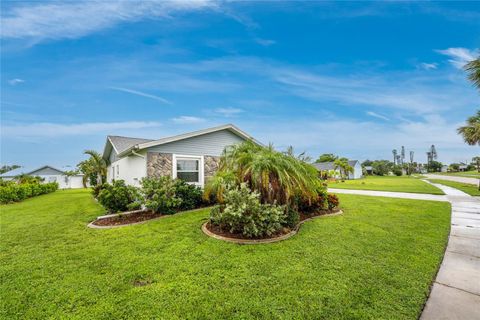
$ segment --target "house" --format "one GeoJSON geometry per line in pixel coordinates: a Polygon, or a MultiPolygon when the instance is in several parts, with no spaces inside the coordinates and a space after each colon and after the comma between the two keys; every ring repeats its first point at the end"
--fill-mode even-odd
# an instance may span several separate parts
{"type": "Polygon", "coordinates": [[[215,174],[218,167],[221,154],[226,147],[249,140],[261,145],[258,141],[232,124],[228,124],[220,126],[155,140],[116,136],[108,136],[102,156],[108,164],[107,181],[118,180],[123,180],[128,184],[138,186],[143,177],[154,177],[169,176],[182,179],[190,183],[203,187],[207,179],[215,174]]]}
{"type": "Polygon", "coordinates": [[[467,171],[468,167],[468,165],[464,163],[460,163],[459,167],[459,171],[467,171]]]}
{"type": "Polygon", "coordinates": [[[448,172],[449,166],[448,165],[444,165],[442,166],[440,171],[446,173],[444,172],[448,172]]]}
{"type": "MultiPolygon", "coordinates": [[[[357,160],[349,160],[348,163],[353,169],[353,172],[348,174],[348,179],[359,179],[363,177],[362,167],[359,161],[357,160]]],[[[328,171],[332,170],[336,171],[337,175],[339,176],[340,174],[339,170],[335,168],[334,162],[325,162],[321,163],[314,163],[313,166],[315,167],[320,171],[328,171]]]]}
{"type": "Polygon", "coordinates": [[[365,166],[364,168],[367,175],[373,175],[373,167],[371,166],[365,166]]]}
{"type": "Polygon", "coordinates": [[[0,175],[3,180],[11,180],[20,175],[37,176],[43,178],[45,183],[53,182],[57,182],[60,189],[83,188],[83,175],[79,174],[71,176],[70,175],[66,175],[64,171],[58,169],[48,165],[46,165],[39,168],[32,170],[27,169],[23,167],[18,168],[7,172],[0,175]]]}

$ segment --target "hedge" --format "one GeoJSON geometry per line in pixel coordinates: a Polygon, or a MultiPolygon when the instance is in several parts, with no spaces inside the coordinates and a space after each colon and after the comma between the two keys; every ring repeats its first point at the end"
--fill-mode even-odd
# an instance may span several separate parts
{"type": "Polygon", "coordinates": [[[14,202],[18,202],[26,199],[32,197],[53,192],[58,189],[58,183],[54,182],[45,184],[35,183],[25,183],[23,184],[11,183],[1,186],[0,187],[0,203],[3,204],[14,202]]]}

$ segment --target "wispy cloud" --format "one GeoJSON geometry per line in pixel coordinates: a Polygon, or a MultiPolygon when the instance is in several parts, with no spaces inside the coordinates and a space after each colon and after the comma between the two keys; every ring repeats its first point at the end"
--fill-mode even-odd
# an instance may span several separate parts
{"type": "Polygon", "coordinates": [[[238,114],[242,113],[245,110],[238,108],[229,107],[225,107],[223,108],[218,108],[214,110],[214,112],[226,117],[231,117],[238,114]]]}
{"type": "Polygon", "coordinates": [[[180,116],[175,118],[174,118],[171,120],[175,123],[180,124],[191,124],[204,122],[206,120],[203,118],[191,116],[180,116]]]}
{"type": "Polygon", "coordinates": [[[259,38],[255,38],[254,41],[259,44],[266,47],[270,46],[275,44],[276,42],[275,40],[259,38]]]}
{"type": "Polygon", "coordinates": [[[442,50],[437,50],[435,51],[441,54],[452,58],[448,60],[452,65],[459,69],[461,69],[469,62],[475,59],[477,55],[479,54],[474,51],[476,50],[471,50],[466,48],[458,47],[451,47],[453,48],[449,48],[442,50]]]}
{"type": "Polygon", "coordinates": [[[197,10],[217,7],[215,1],[204,0],[170,1],[154,0],[148,1],[89,1],[54,3],[42,3],[26,5],[12,5],[8,8],[3,7],[1,37],[6,38],[26,38],[40,41],[47,39],[77,38],[103,29],[112,27],[120,23],[136,21],[146,18],[168,18],[176,12],[197,10]]]}
{"type": "Polygon", "coordinates": [[[438,68],[438,64],[436,63],[421,63],[417,66],[420,68],[426,70],[431,70],[436,69],[438,68]]]}
{"type": "Polygon", "coordinates": [[[372,117],[374,117],[382,120],[389,121],[391,120],[387,117],[372,111],[368,111],[367,113],[366,111],[366,114],[372,117]]]}
{"type": "Polygon", "coordinates": [[[20,84],[25,82],[25,80],[17,78],[13,79],[8,80],[8,83],[13,86],[20,84]]]}
{"type": "Polygon", "coordinates": [[[171,102],[161,97],[154,95],[146,93],[139,91],[121,87],[108,87],[113,90],[114,90],[128,93],[144,97],[156,100],[166,104],[172,104],[171,102]]]}
{"type": "Polygon", "coordinates": [[[91,135],[102,133],[112,133],[113,131],[134,129],[138,129],[158,127],[162,124],[158,122],[132,121],[125,122],[99,122],[81,123],[65,124],[41,122],[41,123],[22,124],[2,125],[2,133],[3,137],[10,138],[35,137],[49,137],[68,136],[91,135]]]}

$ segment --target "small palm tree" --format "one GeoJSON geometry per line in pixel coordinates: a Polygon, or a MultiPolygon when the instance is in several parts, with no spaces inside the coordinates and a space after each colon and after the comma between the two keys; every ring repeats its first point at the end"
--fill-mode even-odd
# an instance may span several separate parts
{"type": "Polygon", "coordinates": [[[457,132],[462,135],[465,142],[470,145],[480,145],[480,111],[479,109],[475,115],[468,118],[466,122],[466,125],[458,128],[457,132]]]}
{"type": "Polygon", "coordinates": [[[335,170],[339,170],[342,181],[343,180],[348,176],[348,173],[352,173],[353,171],[353,167],[350,166],[347,158],[340,158],[334,161],[334,168],[335,170]]]}
{"type": "Polygon", "coordinates": [[[93,176],[95,179],[93,182],[97,185],[103,184],[106,180],[107,170],[107,166],[106,162],[101,155],[97,152],[93,150],[87,150],[83,153],[90,156],[90,158],[79,163],[78,166],[81,172],[84,174],[83,179],[83,185],[86,186],[89,178],[93,176]]]}

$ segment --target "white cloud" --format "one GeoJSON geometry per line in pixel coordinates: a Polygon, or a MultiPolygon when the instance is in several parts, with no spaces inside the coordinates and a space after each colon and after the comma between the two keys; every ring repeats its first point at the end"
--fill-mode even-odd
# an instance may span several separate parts
{"type": "Polygon", "coordinates": [[[266,47],[270,46],[276,43],[276,41],[274,40],[269,39],[255,38],[254,41],[259,44],[266,47]]]}
{"type": "Polygon", "coordinates": [[[17,85],[18,84],[24,83],[25,81],[25,80],[17,78],[13,79],[8,80],[8,83],[13,86],[17,85]]]}
{"type": "Polygon", "coordinates": [[[458,47],[456,48],[448,48],[444,50],[437,50],[435,51],[439,53],[450,57],[451,59],[448,60],[452,65],[459,69],[461,69],[469,62],[475,59],[478,55],[479,54],[474,51],[476,50],[470,50],[466,48],[458,47]]]}
{"type": "Polygon", "coordinates": [[[172,104],[171,102],[161,97],[154,95],[146,93],[139,91],[126,88],[118,87],[108,87],[113,90],[120,91],[136,95],[140,96],[145,97],[159,101],[166,104],[172,104]]]}
{"type": "Polygon", "coordinates": [[[77,38],[125,22],[136,21],[147,18],[169,18],[174,12],[196,10],[216,7],[216,3],[208,0],[189,0],[183,1],[177,0],[171,1],[152,0],[148,1],[89,1],[54,3],[42,3],[31,5],[14,5],[9,9],[3,8],[1,38],[26,38],[40,41],[47,39],[77,38]]]}
{"type": "Polygon", "coordinates": [[[237,108],[230,107],[226,107],[224,108],[218,108],[214,110],[214,112],[226,117],[230,117],[234,116],[243,112],[244,110],[237,108]]]}
{"type": "Polygon", "coordinates": [[[372,111],[368,111],[367,113],[366,111],[366,114],[372,117],[373,117],[387,121],[389,121],[391,120],[387,117],[380,114],[376,113],[372,111]]]}
{"type": "Polygon", "coordinates": [[[187,124],[200,123],[205,121],[205,119],[197,117],[191,116],[182,116],[174,118],[173,117],[172,121],[179,124],[187,124]]]}
{"type": "Polygon", "coordinates": [[[80,123],[67,124],[51,123],[40,123],[22,124],[2,125],[2,136],[8,138],[37,137],[51,137],[68,136],[91,135],[100,133],[111,134],[112,131],[138,129],[158,127],[161,126],[159,122],[129,121],[125,122],[102,122],[80,123]]]}
{"type": "Polygon", "coordinates": [[[419,67],[426,70],[431,70],[436,69],[438,68],[438,64],[436,63],[421,63],[420,62],[419,67]]]}

